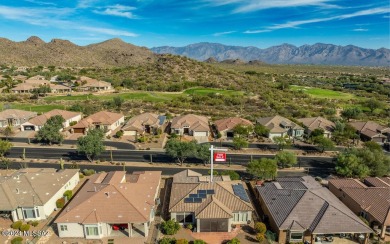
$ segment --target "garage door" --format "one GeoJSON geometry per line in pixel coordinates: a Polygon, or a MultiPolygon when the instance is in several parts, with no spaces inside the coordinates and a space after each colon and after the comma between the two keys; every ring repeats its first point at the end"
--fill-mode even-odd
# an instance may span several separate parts
{"type": "Polygon", "coordinates": [[[194,132],[194,136],[207,136],[207,132],[194,132]]]}
{"type": "Polygon", "coordinates": [[[137,131],[124,131],[124,135],[127,136],[132,136],[137,134],[137,131]]]}
{"type": "Polygon", "coordinates": [[[228,232],[228,219],[201,219],[200,222],[200,232],[228,232]]]}
{"type": "Polygon", "coordinates": [[[84,128],[74,128],[74,133],[84,133],[84,128]]]}

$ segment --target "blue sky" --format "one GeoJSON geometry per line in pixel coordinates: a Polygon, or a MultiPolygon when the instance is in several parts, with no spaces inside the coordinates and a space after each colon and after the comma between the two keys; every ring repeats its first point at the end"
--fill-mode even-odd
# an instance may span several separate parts
{"type": "Polygon", "coordinates": [[[390,0],[222,0],[61,0],[0,0],[0,36],[16,41],[22,41],[33,35],[38,36],[47,42],[54,38],[67,39],[79,45],[94,43],[117,37],[136,45],[150,47],[167,45],[180,46],[198,42],[215,42],[228,45],[253,46],[264,48],[285,43],[296,45],[313,44],[318,42],[342,45],[355,45],[367,48],[390,48],[390,0]]]}

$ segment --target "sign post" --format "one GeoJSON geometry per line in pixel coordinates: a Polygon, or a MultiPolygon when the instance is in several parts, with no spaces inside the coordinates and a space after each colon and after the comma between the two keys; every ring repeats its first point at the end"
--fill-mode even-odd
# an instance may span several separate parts
{"type": "Polygon", "coordinates": [[[210,149],[209,149],[211,153],[210,157],[211,161],[210,162],[211,166],[210,181],[211,182],[213,182],[213,168],[214,158],[216,162],[221,161],[226,161],[226,153],[215,153],[214,155],[214,151],[227,151],[227,149],[219,148],[215,148],[213,147],[215,146],[211,145],[210,149]]]}

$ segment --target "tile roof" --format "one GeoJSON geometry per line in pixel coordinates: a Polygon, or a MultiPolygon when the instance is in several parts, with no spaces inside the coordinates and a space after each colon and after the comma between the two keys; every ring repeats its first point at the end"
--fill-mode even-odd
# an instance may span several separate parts
{"type": "Polygon", "coordinates": [[[165,116],[158,115],[153,113],[144,113],[137,116],[133,117],[128,121],[126,123],[122,128],[123,131],[137,131],[140,133],[144,132],[144,126],[147,125],[154,127],[160,127],[165,121],[165,116]]]}
{"type": "Polygon", "coordinates": [[[184,127],[184,126],[188,126],[191,130],[196,131],[209,131],[209,122],[207,118],[207,117],[192,114],[188,114],[186,115],[180,116],[173,118],[172,122],[171,123],[171,128],[178,129],[180,129],[184,127]]]}
{"type": "Polygon", "coordinates": [[[93,87],[110,87],[111,85],[111,83],[108,83],[108,82],[95,79],[83,76],[78,80],[78,82],[82,82],[84,81],[87,83],[83,85],[81,83],[80,87],[82,88],[93,87]]]}
{"type": "Polygon", "coordinates": [[[73,169],[67,169],[59,171],[55,169],[24,169],[16,172],[9,176],[0,176],[0,195],[5,196],[0,198],[0,210],[12,210],[19,206],[20,207],[31,207],[35,205],[43,205],[49,200],[76,174],[78,175],[79,170],[73,169]]]}
{"type": "Polygon", "coordinates": [[[329,184],[331,184],[337,188],[345,187],[352,188],[366,188],[367,186],[361,182],[361,181],[357,179],[353,179],[349,178],[349,179],[342,178],[340,179],[332,179],[328,180],[329,184]]]}
{"type": "MultiPolygon", "coordinates": [[[[225,181],[201,182],[193,183],[193,178],[187,182],[183,179],[183,172],[179,172],[180,176],[174,178],[171,192],[169,208],[169,212],[193,212],[200,218],[206,218],[209,216],[213,216],[208,218],[229,218],[232,216],[232,212],[239,211],[249,211],[253,210],[250,204],[242,200],[234,194],[232,186],[242,181],[225,181]],[[214,190],[214,194],[206,194],[206,198],[203,198],[201,202],[197,203],[187,203],[183,200],[189,197],[189,194],[198,194],[198,192],[203,190],[214,190]],[[177,183],[174,179],[179,180],[177,183]]],[[[185,174],[188,174],[187,169],[185,174]]]]}
{"type": "Polygon", "coordinates": [[[37,113],[35,112],[26,111],[22,110],[14,109],[6,109],[8,110],[1,111],[0,114],[0,120],[15,119],[28,119],[32,117],[37,116],[37,113]]]}
{"type": "Polygon", "coordinates": [[[100,111],[85,118],[78,122],[76,125],[72,126],[72,128],[87,128],[95,124],[104,125],[111,125],[113,124],[122,118],[124,118],[124,115],[120,113],[114,113],[106,111],[100,111]]]}
{"type": "Polygon", "coordinates": [[[258,123],[262,125],[267,127],[270,131],[275,133],[284,132],[288,130],[289,129],[283,128],[290,125],[292,129],[302,129],[303,131],[303,128],[290,120],[281,116],[277,115],[276,116],[259,118],[255,121],[258,123]]]}
{"type": "Polygon", "coordinates": [[[129,177],[123,172],[115,172],[104,173],[93,175],[81,189],[78,194],[74,197],[66,208],[61,212],[60,216],[56,219],[55,223],[95,223],[99,222],[108,223],[144,223],[150,220],[150,215],[151,209],[155,207],[155,195],[157,194],[160,182],[161,171],[154,171],[134,172],[138,176],[136,181],[124,181],[129,177]]]}
{"type": "Polygon", "coordinates": [[[320,117],[302,118],[297,120],[302,123],[303,123],[305,127],[306,127],[311,131],[316,130],[314,129],[320,128],[324,129],[324,131],[332,132],[334,130],[335,126],[335,124],[331,121],[319,116],[320,117]]]}
{"type": "Polygon", "coordinates": [[[381,133],[390,133],[390,128],[388,127],[383,126],[375,122],[371,121],[364,122],[362,121],[358,121],[356,122],[350,122],[349,124],[352,126],[362,134],[367,136],[369,137],[373,137],[377,136],[384,137],[381,133]]]}
{"type": "Polygon", "coordinates": [[[327,189],[318,184],[312,177],[307,177],[283,178],[277,182],[267,182],[262,186],[256,187],[262,200],[270,212],[273,219],[280,230],[292,230],[294,228],[308,230],[315,234],[351,233],[368,233],[372,232],[370,228],[364,224],[361,220],[327,189]],[[296,184],[301,181],[303,184],[296,184]]]}
{"type": "Polygon", "coordinates": [[[385,187],[390,188],[390,182],[389,177],[380,177],[382,178],[376,177],[369,177],[364,179],[364,183],[368,185],[368,186],[379,187],[385,187]]]}
{"type": "Polygon", "coordinates": [[[235,117],[231,117],[229,118],[221,119],[214,122],[215,125],[218,130],[219,131],[223,131],[232,130],[235,126],[239,125],[248,126],[253,126],[253,123],[246,119],[235,117]]]}
{"type": "Polygon", "coordinates": [[[78,112],[74,112],[63,110],[55,109],[36,117],[29,120],[28,122],[34,125],[41,126],[43,126],[49,118],[58,115],[62,116],[65,120],[68,120],[77,116],[81,115],[82,114],[78,112]]]}

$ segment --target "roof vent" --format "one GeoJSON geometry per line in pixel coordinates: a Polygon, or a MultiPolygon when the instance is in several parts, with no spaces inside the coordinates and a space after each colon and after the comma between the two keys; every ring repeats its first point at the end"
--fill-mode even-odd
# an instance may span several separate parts
{"type": "Polygon", "coordinates": [[[19,188],[16,188],[16,194],[19,194],[20,193],[19,188]]]}
{"type": "Polygon", "coordinates": [[[108,198],[109,196],[109,192],[105,192],[105,194],[108,198]]]}

